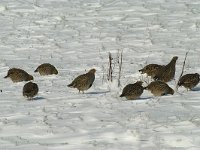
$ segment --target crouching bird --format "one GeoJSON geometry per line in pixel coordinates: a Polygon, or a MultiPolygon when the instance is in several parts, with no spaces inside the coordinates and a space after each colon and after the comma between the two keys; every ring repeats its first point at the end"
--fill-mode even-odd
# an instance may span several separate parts
{"type": "Polygon", "coordinates": [[[7,75],[3,78],[6,78],[10,77],[10,78],[13,82],[17,82],[28,81],[33,80],[33,76],[29,74],[25,71],[21,69],[17,68],[12,68],[8,70],[7,75]]]}
{"type": "Polygon", "coordinates": [[[142,74],[146,73],[148,77],[149,76],[152,78],[154,78],[158,73],[164,66],[165,65],[152,64],[148,64],[150,65],[147,65],[143,68],[138,71],[142,73],[140,74],[142,74]]]}
{"type": "Polygon", "coordinates": [[[129,84],[125,86],[123,90],[121,95],[119,96],[122,97],[126,97],[127,100],[134,100],[139,98],[143,92],[143,88],[144,89],[142,85],[143,82],[141,81],[137,81],[137,82],[133,84],[129,84]]]}
{"type": "Polygon", "coordinates": [[[81,90],[84,94],[84,91],[88,90],[92,85],[95,79],[95,75],[96,69],[91,69],[90,71],[85,74],[80,75],[73,80],[71,84],[67,85],[69,86],[67,87],[76,88],[79,90],[79,94],[81,90]]]}
{"type": "Polygon", "coordinates": [[[181,87],[179,86],[184,86],[188,91],[188,89],[191,90],[193,88],[199,83],[200,79],[200,75],[197,73],[193,73],[195,74],[186,74],[181,77],[178,82],[178,86],[181,87]]]}
{"type": "Polygon", "coordinates": [[[160,81],[155,81],[151,82],[147,87],[143,88],[152,92],[151,93],[155,96],[161,96],[169,94],[173,95],[174,94],[174,90],[170,87],[164,82],[160,81]]]}
{"type": "Polygon", "coordinates": [[[30,100],[35,96],[38,94],[39,89],[37,84],[32,82],[29,82],[25,84],[23,88],[23,96],[28,98],[28,100],[30,100]]]}
{"type": "Polygon", "coordinates": [[[54,67],[56,66],[54,66],[49,63],[44,63],[40,65],[39,65],[35,71],[33,72],[39,72],[40,74],[40,75],[44,76],[45,75],[49,75],[56,74],[57,76],[58,72],[57,69],[54,67]]]}

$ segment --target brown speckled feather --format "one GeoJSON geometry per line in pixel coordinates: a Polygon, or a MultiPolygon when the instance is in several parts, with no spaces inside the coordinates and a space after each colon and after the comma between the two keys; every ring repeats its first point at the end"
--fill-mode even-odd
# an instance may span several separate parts
{"type": "Polygon", "coordinates": [[[152,77],[152,78],[156,77],[154,76],[157,75],[159,71],[160,70],[165,66],[162,65],[154,64],[150,64],[144,67],[144,68],[139,70],[142,74],[146,73],[147,75],[152,77]]]}
{"type": "Polygon", "coordinates": [[[144,88],[147,90],[151,91],[151,93],[155,96],[160,96],[170,94],[174,95],[172,94],[174,94],[174,90],[170,87],[164,82],[160,81],[155,81],[151,82],[147,87],[144,88]]]}
{"type": "Polygon", "coordinates": [[[155,75],[154,79],[157,80],[165,82],[168,82],[174,78],[175,74],[175,70],[176,70],[175,68],[176,62],[178,58],[176,55],[175,57],[173,57],[169,64],[168,64],[160,70],[156,76],[155,75]]]}
{"type": "Polygon", "coordinates": [[[29,82],[25,84],[23,88],[23,96],[27,97],[29,99],[33,98],[36,94],[37,96],[37,94],[39,90],[38,85],[35,83],[29,82]]]}
{"type": "Polygon", "coordinates": [[[10,77],[13,82],[17,82],[28,81],[33,80],[33,76],[29,74],[25,71],[21,69],[17,68],[11,68],[13,69],[9,69],[7,75],[3,78],[7,78],[10,77]]]}
{"type": "Polygon", "coordinates": [[[43,63],[45,64],[42,64],[39,66],[37,68],[34,72],[39,72],[41,76],[42,75],[47,75],[58,74],[58,72],[56,68],[52,65],[48,63],[43,63]]]}
{"type": "Polygon", "coordinates": [[[193,73],[195,74],[186,74],[181,77],[178,82],[179,87],[180,86],[184,86],[186,88],[191,90],[193,88],[199,83],[200,79],[200,75],[197,73],[193,73]]]}
{"type": "Polygon", "coordinates": [[[91,69],[88,73],[80,75],[73,80],[71,84],[68,85],[68,87],[71,87],[76,88],[80,91],[78,92],[82,91],[84,92],[84,91],[89,89],[92,85],[95,79],[95,74],[96,70],[95,69],[91,69]]]}
{"type": "Polygon", "coordinates": [[[133,84],[129,84],[125,86],[123,90],[121,95],[119,96],[122,97],[126,97],[127,100],[134,100],[140,97],[143,92],[143,88],[144,89],[142,85],[142,83],[143,82],[139,81],[133,84]]]}

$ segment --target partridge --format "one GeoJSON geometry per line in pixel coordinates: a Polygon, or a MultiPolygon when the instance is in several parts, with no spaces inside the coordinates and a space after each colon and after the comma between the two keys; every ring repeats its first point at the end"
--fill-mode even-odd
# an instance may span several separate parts
{"type": "Polygon", "coordinates": [[[164,82],[160,81],[155,81],[151,82],[147,87],[143,88],[152,92],[151,93],[155,96],[161,96],[169,94],[173,95],[174,94],[174,90],[170,87],[164,82]]]}
{"type": "Polygon", "coordinates": [[[139,70],[139,72],[143,73],[142,74],[146,73],[148,75],[146,76],[151,76],[151,78],[153,78],[158,74],[159,70],[160,70],[165,66],[162,65],[154,64],[150,64],[144,67],[144,68],[139,70]]]}
{"type": "Polygon", "coordinates": [[[33,76],[29,74],[25,71],[21,69],[17,68],[11,68],[13,69],[9,69],[7,75],[3,78],[7,78],[10,77],[13,82],[17,82],[28,81],[33,80],[33,76]]]}
{"type": "Polygon", "coordinates": [[[126,97],[127,100],[133,100],[137,99],[142,95],[143,91],[144,87],[143,89],[142,83],[144,82],[140,81],[137,81],[137,82],[133,84],[129,84],[124,87],[121,95],[119,96],[122,97],[126,97]]]}
{"type": "Polygon", "coordinates": [[[176,66],[175,68],[176,62],[178,58],[176,55],[175,57],[173,57],[171,61],[164,67],[160,70],[159,71],[155,76],[154,79],[157,80],[165,82],[168,82],[174,78],[175,74],[176,66]]]}
{"type": "Polygon", "coordinates": [[[188,89],[191,90],[193,88],[199,83],[200,79],[200,75],[197,73],[193,73],[195,74],[186,74],[181,77],[178,82],[178,86],[184,86],[188,91],[188,89]]]}
{"type": "Polygon", "coordinates": [[[68,87],[75,88],[76,88],[80,91],[78,92],[82,91],[84,94],[84,91],[88,90],[92,85],[95,79],[95,75],[96,69],[91,69],[90,71],[85,74],[80,75],[73,80],[72,83],[69,84],[68,87]]]}
{"type": "Polygon", "coordinates": [[[32,82],[29,82],[25,84],[23,88],[23,96],[27,97],[29,100],[33,98],[34,96],[38,94],[39,89],[37,84],[32,82]]]}
{"type": "Polygon", "coordinates": [[[41,76],[42,74],[42,76],[47,75],[58,74],[58,72],[56,68],[52,65],[48,63],[44,63],[44,64],[39,65],[35,71],[33,72],[39,72],[41,76]]]}

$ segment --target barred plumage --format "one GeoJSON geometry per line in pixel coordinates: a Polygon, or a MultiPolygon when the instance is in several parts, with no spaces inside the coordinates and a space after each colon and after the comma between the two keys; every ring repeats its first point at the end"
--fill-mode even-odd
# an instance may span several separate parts
{"type": "Polygon", "coordinates": [[[155,81],[151,82],[147,87],[143,88],[152,92],[151,93],[155,96],[161,96],[169,94],[173,95],[174,94],[174,90],[170,87],[164,82],[160,81],[155,81]]]}
{"type": "Polygon", "coordinates": [[[73,80],[71,84],[68,85],[68,87],[76,88],[80,91],[78,92],[82,91],[84,94],[84,91],[88,90],[92,85],[95,79],[95,74],[96,70],[95,69],[91,69],[88,73],[80,75],[73,80]]]}
{"type": "Polygon", "coordinates": [[[7,75],[3,78],[7,78],[10,77],[13,82],[17,82],[28,81],[33,80],[33,76],[29,74],[25,71],[21,69],[17,68],[11,68],[13,69],[9,69],[7,75]]]}
{"type": "Polygon", "coordinates": [[[168,82],[174,78],[175,74],[176,66],[175,68],[176,62],[178,58],[176,55],[175,57],[173,57],[169,64],[168,64],[160,70],[156,76],[155,75],[154,79],[157,80],[165,82],[168,82]]]}
{"type": "Polygon", "coordinates": [[[23,96],[28,97],[26,98],[31,99],[35,96],[36,96],[39,90],[38,85],[35,83],[29,82],[25,84],[23,88],[23,96]]]}
{"type": "Polygon", "coordinates": [[[154,64],[150,64],[144,67],[144,68],[139,70],[139,72],[141,72],[142,74],[146,73],[149,77],[150,75],[152,79],[153,78],[158,74],[159,70],[160,70],[165,66],[163,65],[154,64]]]}
{"type": "Polygon", "coordinates": [[[139,98],[143,92],[143,88],[144,89],[142,85],[143,82],[141,81],[137,81],[137,82],[133,84],[129,84],[125,86],[123,90],[121,95],[119,96],[122,97],[126,97],[127,100],[134,100],[139,98]]]}
{"type": "Polygon", "coordinates": [[[187,90],[190,89],[190,90],[196,86],[200,81],[200,75],[197,73],[193,73],[195,74],[186,74],[181,77],[178,82],[178,86],[184,86],[187,90]]]}
{"type": "Polygon", "coordinates": [[[58,74],[58,72],[56,68],[52,65],[48,63],[44,63],[44,64],[39,65],[35,71],[33,72],[39,72],[41,76],[42,75],[47,75],[58,74]]]}

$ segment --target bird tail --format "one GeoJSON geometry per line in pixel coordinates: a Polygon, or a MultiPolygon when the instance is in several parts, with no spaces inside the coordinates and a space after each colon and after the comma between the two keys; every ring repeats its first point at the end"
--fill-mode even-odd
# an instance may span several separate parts
{"type": "Polygon", "coordinates": [[[66,86],[70,87],[74,87],[74,83],[72,82],[72,83],[66,86]]]}
{"type": "Polygon", "coordinates": [[[120,97],[124,97],[124,94],[121,94],[120,97]]]}
{"type": "Polygon", "coordinates": [[[7,75],[3,78],[8,78],[10,76],[8,75],[7,75]]]}
{"type": "Polygon", "coordinates": [[[145,70],[142,69],[138,70],[139,72],[143,73],[143,71],[145,70]]]}

